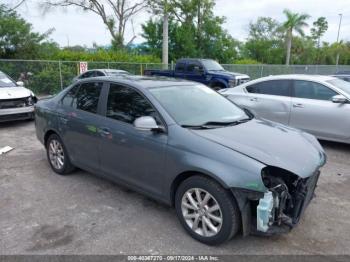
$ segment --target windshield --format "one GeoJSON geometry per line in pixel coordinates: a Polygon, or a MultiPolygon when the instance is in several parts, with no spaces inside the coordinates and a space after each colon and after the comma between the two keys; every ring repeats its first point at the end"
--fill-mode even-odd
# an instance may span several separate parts
{"type": "Polygon", "coordinates": [[[203,60],[201,61],[204,66],[207,69],[205,70],[212,71],[223,71],[224,69],[220,64],[213,60],[203,60]]]}
{"type": "Polygon", "coordinates": [[[206,86],[200,85],[194,85],[192,86],[171,86],[167,87],[151,88],[150,91],[153,95],[162,105],[165,109],[174,119],[179,125],[186,126],[199,126],[210,122],[223,123],[227,123],[241,120],[249,118],[244,111],[216,92],[206,86]]]}
{"type": "Polygon", "coordinates": [[[3,73],[0,72],[0,88],[7,87],[16,87],[16,85],[13,80],[11,80],[8,76],[3,73]]]}
{"type": "Polygon", "coordinates": [[[350,95],[350,82],[345,81],[340,79],[333,79],[331,80],[325,81],[331,84],[345,92],[349,95],[350,95]]]}

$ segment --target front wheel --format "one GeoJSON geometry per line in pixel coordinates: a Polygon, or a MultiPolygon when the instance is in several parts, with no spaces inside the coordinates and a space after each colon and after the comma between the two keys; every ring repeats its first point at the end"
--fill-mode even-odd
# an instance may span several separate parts
{"type": "Polygon", "coordinates": [[[208,178],[200,176],[194,176],[185,180],[179,187],[176,193],[175,200],[175,204],[177,215],[182,225],[191,236],[201,242],[211,245],[217,245],[227,241],[233,237],[238,232],[240,225],[240,214],[236,203],[231,194],[214,181],[208,178]]]}

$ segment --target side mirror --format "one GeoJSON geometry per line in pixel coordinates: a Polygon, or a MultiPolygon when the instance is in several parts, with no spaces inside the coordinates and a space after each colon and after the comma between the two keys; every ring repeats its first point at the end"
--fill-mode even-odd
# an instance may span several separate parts
{"type": "Polygon", "coordinates": [[[348,101],[348,99],[342,95],[336,95],[332,97],[332,102],[335,103],[347,103],[348,101]]]}
{"type": "Polygon", "coordinates": [[[156,131],[161,132],[164,130],[163,127],[157,125],[156,121],[153,117],[149,116],[143,116],[136,119],[135,119],[133,124],[136,129],[142,131],[156,131]]]}
{"type": "Polygon", "coordinates": [[[16,85],[19,86],[23,87],[24,86],[24,82],[22,81],[18,81],[17,80],[16,85]]]}

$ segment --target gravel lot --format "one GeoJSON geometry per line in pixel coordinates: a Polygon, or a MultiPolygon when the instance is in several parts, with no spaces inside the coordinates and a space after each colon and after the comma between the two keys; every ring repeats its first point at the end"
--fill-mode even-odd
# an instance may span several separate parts
{"type": "Polygon", "coordinates": [[[56,175],[50,169],[43,146],[37,141],[33,122],[26,121],[14,123],[0,124],[0,147],[8,145],[16,149],[0,157],[0,254],[172,254],[342,254],[350,254],[350,145],[322,142],[328,156],[328,163],[323,169],[316,192],[317,196],[309,206],[299,225],[290,234],[271,237],[237,237],[228,243],[217,247],[210,247],[197,242],[186,234],[177,220],[173,209],[153,201],[138,194],[83,171],[79,171],[69,176],[64,177],[56,175]]]}

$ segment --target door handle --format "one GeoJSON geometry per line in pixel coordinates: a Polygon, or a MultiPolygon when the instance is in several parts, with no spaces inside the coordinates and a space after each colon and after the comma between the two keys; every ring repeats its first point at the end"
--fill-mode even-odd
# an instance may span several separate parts
{"type": "Polygon", "coordinates": [[[98,133],[103,136],[107,136],[111,134],[110,130],[107,128],[103,127],[98,129],[98,133]]]}
{"type": "Polygon", "coordinates": [[[250,98],[250,101],[257,102],[259,100],[256,98],[250,98]]]}
{"type": "Polygon", "coordinates": [[[292,107],[297,108],[304,108],[304,105],[300,103],[296,103],[292,105],[294,106],[292,107]]]}

